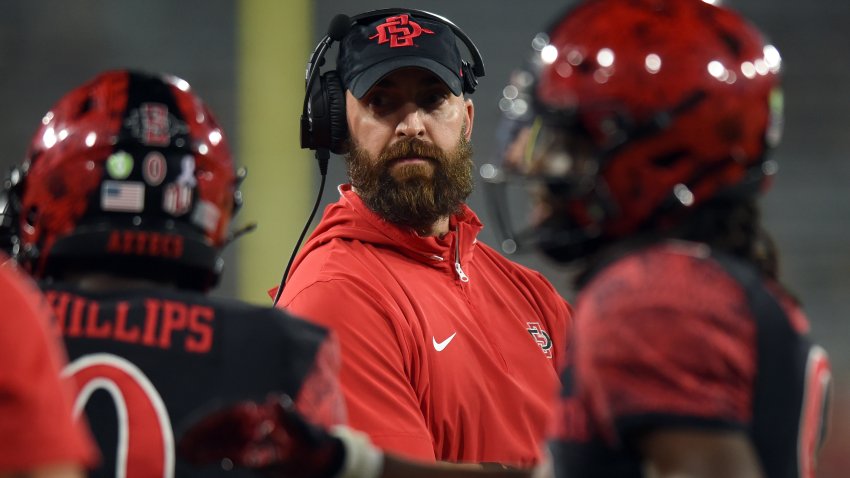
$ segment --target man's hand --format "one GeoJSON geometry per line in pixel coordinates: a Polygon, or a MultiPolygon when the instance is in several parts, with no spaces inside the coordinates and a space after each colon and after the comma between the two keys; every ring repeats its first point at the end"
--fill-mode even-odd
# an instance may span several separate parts
{"type": "Polygon", "coordinates": [[[339,475],[345,460],[346,451],[342,441],[325,431],[306,422],[294,409],[292,401],[287,395],[272,395],[265,403],[241,402],[215,411],[205,415],[193,423],[181,436],[178,443],[178,454],[189,462],[198,465],[221,463],[228,459],[233,465],[261,470],[272,476],[289,476],[299,478],[331,478],[339,475]]]}

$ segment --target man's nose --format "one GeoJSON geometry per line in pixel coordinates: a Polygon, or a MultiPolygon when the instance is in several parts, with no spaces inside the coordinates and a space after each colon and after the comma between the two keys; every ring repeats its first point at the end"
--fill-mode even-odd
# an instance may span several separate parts
{"type": "Polygon", "coordinates": [[[425,136],[425,130],[422,110],[417,105],[411,104],[406,106],[401,113],[401,117],[396,129],[396,136],[401,137],[410,137],[421,138],[425,136]]]}

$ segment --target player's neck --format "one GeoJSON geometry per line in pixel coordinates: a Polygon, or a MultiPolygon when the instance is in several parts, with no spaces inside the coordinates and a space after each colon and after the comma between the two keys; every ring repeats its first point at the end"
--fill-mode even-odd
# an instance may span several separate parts
{"type": "Polygon", "coordinates": [[[175,288],[174,284],[155,281],[146,278],[118,276],[106,273],[91,272],[87,273],[71,274],[63,278],[63,282],[74,284],[78,289],[91,292],[104,292],[134,289],[169,288],[175,288]]]}

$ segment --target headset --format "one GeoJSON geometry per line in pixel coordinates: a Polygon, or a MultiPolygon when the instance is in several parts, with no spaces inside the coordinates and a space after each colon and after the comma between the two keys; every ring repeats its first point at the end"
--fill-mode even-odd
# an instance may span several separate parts
{"type": "Polygon", "coordinates": [[[289,259],[273,301],[276,306],[282,294],[294,259],[319,207],[326,180],[330,152],[344,155],[347,151],[348,130],[345,103],[345,91],[339,74],[334,69],[320,74],[320,68],[325,62],[324,56],[334,41],[340,42],[356,24],[370,23],[381,18],[406,13],[445,24],[464,43],[473,60],[472,64],[462,59],[461,69],[463,76],[463,92],[469,94],[475,91],[479,78],[485,75],[482,57],[478,49],[469,37],[456,25],[442,16],[416,9],[389,8],[370,11],[350,17],[343,14],[336,15],[329,24],[328,32],[316,46],[307,63],[305,75],[305,94],[301,119],[301,148],[315,150],[321,176],[319,191],[311,213],[289,259]]]}
{"type": "Polygon", "coordinates": [[[482,58],[478,49],[472,41],[462,30],[449,20],[439,15],[425,11],[413,9],[390,8],[376,10],[349,17],[343,14],[336,15],[329,24],[328,33],[317,45],[307,63],[305,78],[306,88],[301,119],[301,148],[315,150],[326,150],[338,154],[345,154],[347,146],[348,131],[345,107],[345,91],[338,71],[332,70],[319,74],[319,68],[325,63],[324,55],[334,41],[341,41],[356,24],[367,24],[380,18],[405,13],[441,23],[449,27],[457,38],[464,43],[472,58],[472,64],[462,59],[463,87],[464,93],[471,94],[476,90],[478,78],[486,75],[482,58]]]}

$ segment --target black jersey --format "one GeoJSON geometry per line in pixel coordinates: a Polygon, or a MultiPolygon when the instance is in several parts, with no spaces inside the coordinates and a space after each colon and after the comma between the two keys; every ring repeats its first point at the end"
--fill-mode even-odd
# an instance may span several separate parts
{"type": "Polygon", "coordinates": [[[634,445],[642,435],[654,429],[675,428],[739,430],[750,437],[767,478],[814,478],[815,455],[821,442],[831,374],[825,351],[808,340],[808,322],[798,305],[779,285],[762,277],[752,266],[736,258],[716,253],[697,243],[666,243],[626,255],[597,271],[579,294],[576,315],[578,319],[572,361],[564,372],[559,429],[552,447],[558,476],[609,477],[641,477],[641,459],[634,445]]]}
{"type": "Polygon", "coordinates": [[[83,292],[65,284],[44,286],[45,294],[55,313],[56,326],[67,347],[70,362],[64,373],[74,377],[79,388],[76,402],[77,410],[84,409],[102,454],[102,464],[90,477],[124,476],[128,478],[212,476],[255,476],[244,470],[194,469],[175,457],[175,435],[186,421],[204,410],[243,399],[263,401],[270,392],[285,392],[294,398],[297,408],[312,421],[326,425],[344,421],[344,410],[336,380],[339,354],[325,329],[288,316],[278,310],[181,291],[141,290],[101,293],[83,292]]]}

